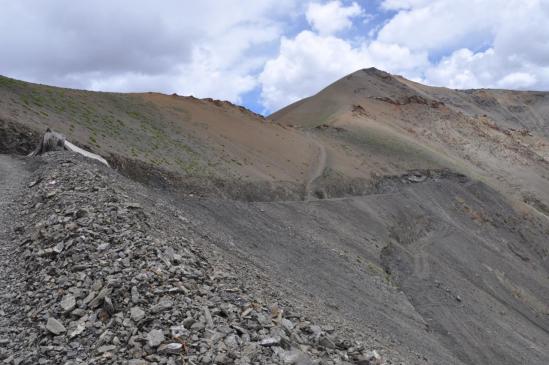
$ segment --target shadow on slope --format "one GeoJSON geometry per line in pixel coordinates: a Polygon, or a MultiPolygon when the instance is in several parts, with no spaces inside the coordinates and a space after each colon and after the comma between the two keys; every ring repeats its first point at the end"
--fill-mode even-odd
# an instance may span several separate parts
{"type": "Polygon", "coordinates": [[[272,277],[306,296],[312,305],[316,305],[337,323],[337,318],[384,340],[385,344],[425,355],[426,359],[418,358],[416,363],[449,364],[545,364],[549,362],[549,306],[548,228],[518,215],[498,193],[481,183],[464,180],[441,179],[402,185],[383,193],[368,196],[304,202],[244,202],[204,200],[179,202],[188,215],[201,222],[198,228],[227,252],[252,262],[272,277]]]}

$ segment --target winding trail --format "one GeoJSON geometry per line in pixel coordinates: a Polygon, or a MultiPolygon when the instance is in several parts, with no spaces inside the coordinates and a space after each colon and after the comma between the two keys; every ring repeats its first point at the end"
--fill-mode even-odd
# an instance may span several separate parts
{"type": "Polygon", "coordinates": [[[312,164],[305,187],[305,194],[306,192],[305,200],[309,200],[312,196],[312,185],[315,181],[317,179],[322,175],[326,167],[327,157],[327,153],[325,148],[322,144],[318,142],[313,140],[313,142],[318,148],[318,153],[316,156],[316,161],[312,164]]]}
{"type": "Polygon", "coordinates": [[[0,154],[0,339],[1,347],[7,350],[6,355],[10,356],[19,345],[14,342],[23,329],[16,327],[24,322],[26,312],[19,302],[21,295],[25,293],[24,281],[21,272],[20,259],[18,258],[16,244],[13,239],[17,225],[16,216],[16,199],[21,193],[26,184],[30,174],[28,168],[23,160],[6,155],[0,154]]]}

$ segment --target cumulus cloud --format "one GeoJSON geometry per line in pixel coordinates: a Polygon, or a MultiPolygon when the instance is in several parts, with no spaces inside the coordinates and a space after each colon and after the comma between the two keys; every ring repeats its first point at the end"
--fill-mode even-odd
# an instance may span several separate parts
{"type": "Polygon", "coordinates": [[[427,2],[420,0],[386,0],[382,6],[399,11],[379,32],[377,37],[380,41],[397,43],[413,50],[426,51],[431,55],[440,55],[440,60],[434,62],[424,70],[424,82],[431,84],[456,88],[497,87],[518,88],[534,88],[545,89],[549,87],[548,69],[549,63],[549,46],[546,35],[549,34],[549,3],[541,0],[466,0],[441,0],[434,2],[427,2]]]}
{"type": "Polygon", "coordinates": [[[158,91],[207,96],[241,102],[244,95],[258,95],[265,111],[270,112],[291,102],[313,94],[330,83],[358,69],[373,66],[429,84],[457,88],[477,88],[482,87],[532,89],[549,89],[549,2],[544,0],[382,0],[377,6],[367,6],[368,12],[353,0],[316,0],[306,3],[296,0],[238,0],[189,2],[166,0],[161,4],[126,0],[95,0],[92,6],[85,2],[66,0],[39,1],[25,0],[14,1],[0,0],[0,50],[0,73],[17,78],[62,86],[111,91],[158,91]]]}
{"type": "MultiPolygon", "coordinates": [[[[476,49],[492,42],[499,18],[493,13],[500,11],[503,4],[501,0],[484,0],[480,1],[474,0],[440,0],[427,2],[423,1],[407,1],[405,6],[398,11],[377,34],[380,41],[405,45],[412,49],[428,50],[432,52],[437,52],[462,48],[476,49]],[[499,2],[499,7],[494,3],[499,2]]],[[[396,8],[393,1],[392,8],[396,8]]]]}
{"type": "Polygon", "coordinates": [[[516,88],[521,89],[530,87],[535,84],[537,80],[535,76],[530,74],[526,72],[515,72],[509,74],[505,76],[500,80],[498,82],[498,86],[505,88],[516,88]]]}
{"type": "Polygon", "coordinates": [[[244,3],[239,0],[187,2],[168,0],[159,3],[147,2],[97,0],[92,4],[69,0],[55,0],[44,2],[22,0],[18,1],[0,1],[2,8],[0,15],[0,46],[3,51],[0,60],[0,73],[27,80],[72,87],[121,91],[154,90],[219,97],[239,101],[240,95],[254,88],[256,84],[253,74],[264,62],[265,54],[250,51],[270,42],[277,42],[283,31],[284,18],[297,6],[294,0],[263,0],[244,3]]]}
{"type": "Polygon", "coordinates": [[[277,57],[267,62],[264,69],[259,78],[262,88],[262,94],[263,104],[270,110],[275,110],[318,91],[332,82],[350,73],[362,68],[374,66],[383,68],[397,73],[405,71],[414,75],[414,71],[428,63],[426,53],[412,53],[409,49],[393,44],[387,44],[379,42],[363,43],[356,46],[340,38],[333,36],[325,36],[309,31],[303,31],[292,39],[284,38],[281,43],[280,50],[277,57]]]}
{"type": "Polygon", "coordinates": [[[451,88],[461,89],[470,88],[478,88],[485,84],[494,78],[493,72],[489,71],[495,69],[490,66],[488,72],[483,70],[484,66],[493,65],[497,61],[494,57],[494,51],[490,49],[484,52],[474,53],[468,49],[464,48],[454,52],[449,56],[442,59],[438,64],[428,67],[425,73],[429,83],[437,85],[444,85],[451,88]]]}
{"type": "Polygon", "coordinates": [[[429,2],[433,0],[384,0],[381,5],[382,8],[386,10],[395,10],[408,9],[429,3],[429,2]]]}
{"type": "Polygon", "coordinates": [[[319,3],[310,3],[306,12],[306,18],[312,28],[321,34],[326,35],[334,34],[340,31],[351,28],[353,23],[351,18],[362,15],[363,11],[361,7],[354,1],[350,6],[345,6],[339,1],[331,1],[325,4],[319,3]]]}
{"type": "Polygon", "coordinates": [[[267,109],[274,110],[296,100],[313,94],[328,84],[359,68],[374,66],[428,84],[453,88],[479,88],[483,87],[523,89],[530,88],[549,89],[549,43],[546,36],[549,32],[549,2],[540,0],[386,0],[381,3],[381,9],[391,12],[387,21],[376,31],[361,40],[337,38],[337,31],[351,27],[351,6],[345,7],[339,2],[309,5],[307,15],[312,30],[299,33],[296,37],[282,39],[278,56],[267,62],[259,79],[262,90],[262,100],[267,109]],[[341,17],[342,21],[326,27],[318,24],[330,24],[330,16],[341,17]],[[347,9],[346,15],[338,15],[338,9],[347,9]],[[313,14],[318,18],[315,23],[313,14]]]}
{"type": "Polygon", "coordinates": [[[280,47],[279,56],[267,62],[263,71],[259,78],[262,86],[262,97],[264,106],[270,110],[274,110],[319,90],[329,82],[334,80],[361,67],[367,55],[363,50],[353,48],[344,40],[331,36],[321,36],[310,31],[303,31],[293,39],[283,38],[280,47]]]}

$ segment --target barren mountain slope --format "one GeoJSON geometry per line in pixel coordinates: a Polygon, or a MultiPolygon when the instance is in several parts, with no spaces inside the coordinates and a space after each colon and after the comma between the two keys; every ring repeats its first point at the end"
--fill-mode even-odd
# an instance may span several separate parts
{"type": "Polygon", "coordinates": [[[279,187],[287,188],[289,196],[302,188],[310,167],[309,162],[315,159],[318,152],[316,146],[310,138],[289,128],[268,122],[261,117],[241,107],[220,101],[151,93],[133,94],[101,93],[58,88],[28,83],[0,77],[0,121],[3,127],[3,141],[17,140],[17,136],[23,136],[22,140],[12,146],[0,144],[0,150],[7,152],[28,152],[33,143],[27,140],[31,134],[36,136],[50,127],[66,135],[68,140],[106,157],[115,166],[133,177],[155,181],[161,175],[172,183],[185,176],[184,182],[202,194],[201,187],[207,193],[208,182],[213,185],[210,190],[229,190],[226,185],[236,185],[248,182],[277,183],[279,187]]]}
{"type": "Polygon", "coordinates": [[[413,182],[415,174],[389,180],[379,193],[365,196],[300,202],[259,202],[253,203],[204,200],[179,202],[182,208],[223,250],[233,252],[262,268],[267,275],[298,293],[305,293],[306,303],[345,327],[349,326],[376,339],[387,348],[398,352],[407,359],[407,364],[510,364],[546,364],[549,360],[549,261],[549,225],[543,220],[514,211],[503,196],[484,184],[451,174],[433,174],[422,182],[413,182]]]}
{"type": "MultiPolygon", "coordinates": [[[[357,363],[352,347],[323,340],[329,332],[355,334],[382,353],[387,364],[512,365],[549,363],[549,183],[546,94],[487,90],[461,91],[427,87],[371,68],[349,75],[314,96],[286,107],[265,120],[229,103],[155,94],[112,94],[59,89],[0,78],[0,152],[25,152],[32,148],[33,135],[49,126],[66,134],[70,140],[103,155],[122,173],[149,185],[138,185],[102,167],[97,169],[81,159],[62,154],[43,157],[47,165],[32,178],[45,177],[24,185],[30,193],[21,212],[30,229],[22,228],[27,259],[47,274],[34,279],[19,300],[45,301],[54,315],[62,314],[53,298],[61,299],[57,286],[67,284],[67,276],[51,267],[57,259],[39,255],[44,233],[49,254],[75,234],[63,229],[64,220],[76,220],[78,230],[94,239],[77,241],[78,246],[62,246],[63,265],[73,265],[75,260],[99,257],[102,272],[137,282],[177,288],[177,269],[206,286],[192,284],[196,292],[153,290],[147,301],[154,324],[165,329],[185,319],[175,306],[165,315],[153,312],[165,293],[172,302],[188,303],[188,315],[209,327],[194,328],[201,336],[190,338],[199,359],[208,354],[201,344],[208,343],[230,358],[242,358],[248,339],[240,324],[227,326],[233,315],[220,309],[213,335],[201,302],[212,295],[220,307],[234,304],[245,290],[278,301],[323,324],[322,337],[311,326],[304,330],[310,341],[293,337],[293,344],[313,357],[357,363]],[[172,246],[175,250],[198,249],[208,258],[208,276],[196,278],[183,263],[172,269],[165,256],[172,246]],[[110,223],[122,236],[126,251],[102,244],[110,223]],[[219,287],[214,262],[232,273],[229,289],[219,287]],[[94,215],[79,217],[70,207],[84,203],[94,215]],[[137,277],[132,274],[150,266],[159,266],[137,277]],[[145,216],[130,200],[140,201],[145,216]],[[179,239],[193,236],[196,244],[179,239]],[[227,345],[218,332],[230,337],[227,345]],[[141,249],[133,255],[128,245],[141,249]],[[149,189],[160,185],[170,190],[149,189]],[[233,295],[216,294],[225,289],[233,295]],[[157,244],[150,236],[163,238],[157,244]],[[90,191],[80,192],[80,184],[90,191]]],[[[118,358],[157,356],[139,332],[136,340],[115,340],[118,358]]],[[[77,354],[104,357],[88,346],[100,335],[91,313],[91,323],[77,354]]],[[[273,353],[273,363],[292,363],[276,345],[267,349],[254,346],[262,364],[273,353]]],[[[262,317],[264,306],[256,318],[264,328],[247,321],[259,334],[251,342],[280,328],[262,317]]],[[[129,316],[128,290],[114,289],[125,316],[129,316]]],[[[95,268],[84,267],[93,280],[84,281],[87,290],[95,290],[95,268]]],[[[192,255],[188,266],[201,268],[201,255],[192,255]]],[[[19,164],[9,163],[4,170],[18,169],[19,164]]],[[[64,357],[64,346],[55,347],[64,357]]],[[[49,313],[39,312],[43,321],[49,313]]],[[[153,330],[150,321],[143,328],[153,330]]],[[[43,342],[53,338],[46,333],[43,342]]]]}
{"type": "MultiPolygon", "coordinates": [[[[309,310],[300,293],[288,293],[283,286],[234,253],[220,251],[211,240],[193,227],[195,222],[172,203],[173,199],[141,186],[102,165],[67,152],[54,152],[35,158],[0,155],[0,251],[1,292],[0,297],[0,359],[3,364],[33,365],[38,364],[178,365],[191,364],[287,364],[340,363],[345,360],[371,362],[381,357],[372,348],[381,346],[363,332],[350,332],[348,326],[330,326],[320,313],[309,310]]],[[[395,360],[395,350],[385,349],[382,356],[395,360]]]]}
{"type": "MultiPolygon", "coordinates": [[[[549,93],[494,90],[474,90],[460,91],[425,86],[375,69],[364,69],[356,72],[336,82],[315,95],[284,108],[269,117],[274,121],[312,131],[329,146],[339,146],[363,161],[363,168],[376,174],[401,173],[411,168],[446,167],[483,180],[491,186],[520,200],[526,201],[537,209],[545,212],[549,203],[549,93]]],[[[342,170],[346,175],[353,172],[334,162],[334,169],[342,170]]]]}

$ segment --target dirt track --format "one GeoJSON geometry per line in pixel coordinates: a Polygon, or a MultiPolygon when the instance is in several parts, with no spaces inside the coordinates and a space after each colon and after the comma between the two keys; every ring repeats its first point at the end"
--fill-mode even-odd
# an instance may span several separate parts
{"type": "Polygon", "coordinates": [[[15,210],[18,209],[15,200],[21,192],[29,174],[25,162],[17,158],[6,155],[0,154],[0,340],[10,342],[14,340],[13,333],[19,333],[23,330],[14,326],[18,319],[24,318],[25,314],[19,307],[18,301],[19,295],[25,291],[20,273],[21,269],[21,264],[16,252],[15,242],[13,238],[17,224],[15,220],[15,210]]]}

